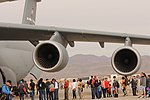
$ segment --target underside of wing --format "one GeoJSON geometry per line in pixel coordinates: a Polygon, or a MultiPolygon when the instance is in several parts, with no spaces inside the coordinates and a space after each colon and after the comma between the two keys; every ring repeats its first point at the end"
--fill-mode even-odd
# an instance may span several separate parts
{"type": "Polygon", "coordinates": [[[118,43],[125,43],[126,38],[130,38],[132,42],[132,44],[142,44],[149,45],[150,43],[150,36],[142,35],[133,34],[123,33],[112,32],[100,31],[83,30],[78,29],[74,29],[58,28],[54,28],[59,32],[69,41],[78,41],[93,42],[103,42],[118,43]]]}
{"type": "Polygon", "coordinates": [[[150,36],[140,35],[124,33],[111,32],[101,31],[94,31],[88,30],[74,29],[66,28],[52,27],[42,26],[32,25],[16,24],[0,23],[0,40],[23,40],[36,41],[45,40],[49,40],[51,37],[55,32],[59,32],[68,42],[80,41],[87,42],[102,42],[119,43],[124,43],[126,38],[130,38],[132,42],[132,44],[144,44],[149,45],[150,43],[150,36]]]}

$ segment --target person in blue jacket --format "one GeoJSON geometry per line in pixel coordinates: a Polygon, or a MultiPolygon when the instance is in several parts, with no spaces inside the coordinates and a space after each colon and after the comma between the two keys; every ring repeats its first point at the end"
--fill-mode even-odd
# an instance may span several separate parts
{"type": "Polygon", "coordinates": [[[2,93],[8,95],[9,99],[10,100],[12,100],[12,95],[11,97],[12,93],[9,88],[11,85],[11,81],[9,80],[7,80],[6,85],[5,83],[2,87],[2,93]]]}

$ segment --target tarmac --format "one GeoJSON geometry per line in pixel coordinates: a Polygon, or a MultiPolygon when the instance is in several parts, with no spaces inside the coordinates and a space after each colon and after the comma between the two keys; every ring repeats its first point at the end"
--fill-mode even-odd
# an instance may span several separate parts
{"type": "MultiPolygon", "coordinates": [[[[103,97],[100,99],[107,100],[141,100],[145,99],[150,100],[150,98],[138,98],[138,96],[132,96],[131,92],[128,96],[123,96],[122,91],[121,93],[120,91],[119,96],[118,98],[111,97],[103,98],[103,97]]],[[[86,100],[91,100],[91,93],[89,88],[87,89],[85,88],[83,93],[83,97],[82,100],[86,100]]],[[[76,91],[77,95],[77,99],[72,99],[72,92],[70,88],[69,93],[69,100],[80,100],[82,99],[79,99],[78,93],[76,91]]],[[[59,100],[63,100],[64,98],[64,91],[63,90],[59,90],[59,100]]],[[[31,100],[31,98],[29,97],[25,97],[25,100],[31,100]]],[[[14,97],[13,100],[19,100],[19,97],[14,97]]],[[[35,98],[35,100],[39,100],[38,95],[36,95],[35,98]]],[[[96,100],[101,100],[99,99],[93,99],[96,100]]]]}

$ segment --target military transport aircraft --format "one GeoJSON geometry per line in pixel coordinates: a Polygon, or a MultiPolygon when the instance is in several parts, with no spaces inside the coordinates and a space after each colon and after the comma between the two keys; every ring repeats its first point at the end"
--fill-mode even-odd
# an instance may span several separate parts
{"type": "MultiPolygon", "coordinates": [[[[68,60],[68,54],[66,50],[67,45],[73,47],[75,46],[74,41],[93,42],[99,42],[100,46],[104,49],[104,42],[117,43],[122,43],[125,45],[117,49],[114,52],[111,59],[111,63],[114,70],[118,73],[122,75],[131,75],[137,72],[141,66],[141,59],[140,55],[137,50],[132,47],[132,44],[150,45],[150,36],[130,34],[126,33],[107,32],[103,31],[97,31],[77,29],[61,28],[57,27],[43,26],[39,26],[35,25],[36,10],[37,6],[37,2],[39,2],[42,0],[26,0],[25,5],[23,19],[21,24],[4,23],[0,23],[0,74],[0,81],[0,86],[8,79],[12,80],[14,86],[17,82],[17,81],[25,77],[29,72],[36,77],[40,74],[38,69],[48,72],[54,72],[62,70],[67,64],[68,60]]],[[[9,1],[13,1],[11,0],[0,0],[0,2],[9,1]]]]}

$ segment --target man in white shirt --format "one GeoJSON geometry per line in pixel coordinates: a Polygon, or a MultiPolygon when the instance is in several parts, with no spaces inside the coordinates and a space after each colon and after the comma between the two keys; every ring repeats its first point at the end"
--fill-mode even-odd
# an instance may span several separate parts
{"type": "Polygon", "coordinates": [[[54,94],[55,96],[55,100],[58,100],[58,96],[59,84],[56,80],[55,78],[55,85],[54,83],[55,90],[54,94]]]}
{"type": "Polygon", "coordinates": [[[77,83],[75,79],[73,79],[73,83],[71,85],[73,95],[73,99],[76,99],[76,93],[77,87],[77,83]]]}

